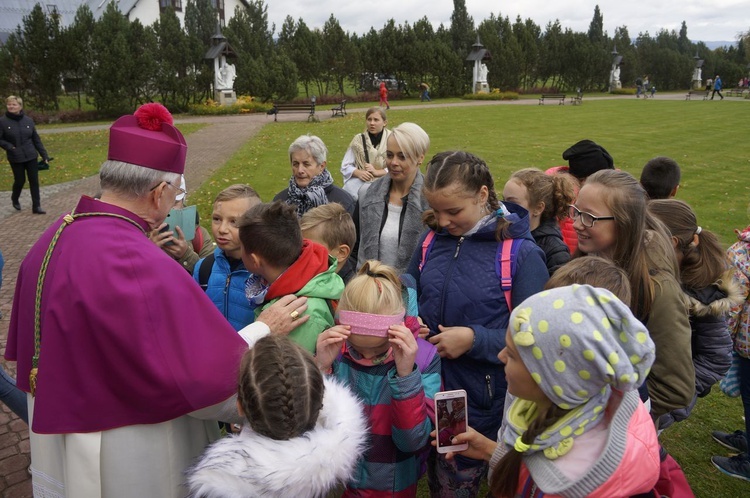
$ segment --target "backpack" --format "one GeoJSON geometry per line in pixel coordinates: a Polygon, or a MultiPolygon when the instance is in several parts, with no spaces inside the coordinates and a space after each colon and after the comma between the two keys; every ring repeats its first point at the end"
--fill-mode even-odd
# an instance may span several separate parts
{"type": "MultiPolygon", "coordinates": [[[[512,291],[512,280],[517,268],[517,255],[522,239],[505,239],[500,243],[498,243],[495,261],[495,270],[500,282],[500,286],[503,292],[509,312],[513,310],[511,295],[512,291]]],[[[433,245],[436,233],[434,230],[430,230],[423,242],[421,248],[421,259],[418,267],[421,274],[433,245]]]]}
{"type": "Polygon", "coordinates": [[[215,259],[215,255],[212,253],[203,259],[199,268],[198,280],[201,288],[206,291],[208,286],[208,282],[210,277],[215,259]]]}

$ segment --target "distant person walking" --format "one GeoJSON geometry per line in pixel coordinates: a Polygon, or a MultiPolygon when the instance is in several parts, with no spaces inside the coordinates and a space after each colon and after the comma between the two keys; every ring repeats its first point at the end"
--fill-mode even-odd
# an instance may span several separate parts
{"type": "Polygon", "coordinates": [[[724,97],[721,93],[722,86],[722,82],[720,76],[717,74],[715,77],[712,95],[710,100],[713,100],[716,93],[717,94],[718,93],[721,98],[722,101],[724,97]]]}
{"type": "Polygon", "coordinates": [[[384,81],[380,81],[379,94],[380,100],[379,105],[386,108],[386,110],[390,109],[388,101],[388,90],[384,81]]]}
{"type": "Polygon", "coordinates": [[[16,96],[9,96],[6,100],[7,111],[4,116],[0,117],[0,145],[6,152],[8,161],[12,168],[14,179],[11,198],[13,207],[17,210],[21,210],[19,199],[27,177],[29,182],[32,201],[32,211],[36,214],[47,214],[41,207],[38,176],[38,156],[40,155],[45,163],[49,163],[49,157],[35,128],[34,121],[23,113],[23,102],[21,98],[16,96]]]}
{"type": "Polygon", "coordinates": [[[423,81],[420,85],[421,95],[421,100],[422,102],[427,101],[431,101],[431,99],[429,93],[430,88],[428,84],[424,82],[423,81]]]}

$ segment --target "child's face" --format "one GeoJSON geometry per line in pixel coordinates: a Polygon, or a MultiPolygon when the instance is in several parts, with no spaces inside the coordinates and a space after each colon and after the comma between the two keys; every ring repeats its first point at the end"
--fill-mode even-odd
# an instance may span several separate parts
{"type": "Polygon", "coordinates": [[[431,192],[425,192],[425,196],[436,217],[439,227],[448,231],[451,235],[460,236],[471,230],[484,215],[488,214],[486,207],[488,196],[488,190],[486,186],[482,187],[478,193],[469,196],[461,195],[456,186],[450,186],[431,192]]]}
{"type": "Polygon", "coordinates": [[[317,176],[322,173],[327,163],[318,164],[312,155],[307,150],[299,150],[291,153],[291,159],[292,173],[295,179],[296,185],[301,188],[306,188],[315,176],[317,176]]]}
{"type": "MultiPolygon", "coordinates": [[[[603,220],[595,221],[593,227],[584,226],[580,215],[574,222],[573,227],[578,236],[578,246],[581,251],[587,254],[609,257],[614,249],[616,238],[616,220],[603,220]]],[[[612,212],[605,202],[607,194],[606,190],[601,184],[585,184],[579,192],[575,205],[580,212],[586,212],[598,217],[612,216],[612,212]]]]}
{"type": "Polygon", "coordinates": [[[529,207],[528,191],[526,187],[518,181],[512,179],[505,183],[503,191],[503,200],[517,204],[523,207],[528,211],[529,207]]]}
{"type": "Polygon", "coordinates": [[[388,351],[390,345],[388,338],[362,335],[355,334],[351,334],[347,340],[350,346],[358,352],[364,359],[370,359],[382,355],[388,351]]]}
{"type": "Polygon", "coordinates": [[[387,123],[383,118],[379,112],[374,112],[366,118],[368,132],[374,135],[379,134],[383,129],[387,123]]]}
{"type": "Polygon", "coordinates": [[[547,397],[536,382],[533,379],[529,371],[523,362],[518,352],[514,343],[509,328],[506,333],[506,347],[498,353],[498,357],[505,365],[505,372],[508,392],[517,397],[522,399],[539,403],[549,402],[547,397]]]}
{"type": "Polygon", "coordinates": [[[217,245],[227,256],[236,259],[240,259],[242,254],[239,237],[239,232],[236,223],[239,218],[249,209],[261,201],[257,198],[238,198],[232,200],[216,202],[213,209],[211,226],[212,234],[217,245]]]}

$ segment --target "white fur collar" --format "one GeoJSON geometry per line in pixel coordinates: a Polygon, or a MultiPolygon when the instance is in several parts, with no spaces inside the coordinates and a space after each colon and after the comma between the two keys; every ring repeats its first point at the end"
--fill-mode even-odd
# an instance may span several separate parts
{"type": "Polygon", "coordinates": [[[325,378],[324,402],[316,427],[302,436],[286,441],[277,441],[255,433],[246,425],[240,434],[221,439],[208,447],[196,465],[187,471],[187,481],[191,496],[205,498],[243,498],[251,496],[276,496],[313,497],[324,495],[337,484],[348,481],[366,445],[368,431],[366,419],[359,401],[349,389],[330,378],[325,378]]]}

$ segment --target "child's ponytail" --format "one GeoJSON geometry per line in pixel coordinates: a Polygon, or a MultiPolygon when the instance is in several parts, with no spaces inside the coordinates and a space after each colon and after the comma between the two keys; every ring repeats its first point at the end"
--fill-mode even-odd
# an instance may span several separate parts
{"type": "Polygon", "coordinates": [[[682,254],[682,260],[680,264],[680,281],[686,288],[699,289],[704,288],[716,282],[727,269],[724,252],[715,234],[698,226],[695,213],[687,203],[674,199],[651,200],[648,206],[649,211],[666,225],[677,245],[676,250],[682,254]]]}
{"type": "MultiPolygon", "coordinates": [[[[489,482],[490,492],[495,498],[513,498],[516,494],[518,486],[523,453],[512,447],[500,460],[491,472],[491,477],[489,482]]],[[[539,415],[531,422],[528,428],[521,437],[521,442],[526,445],[531,445],[538,436],[564,416],[570,410],[565,410],[551,403],[546,409],[540,411],[539,415]]]]}

